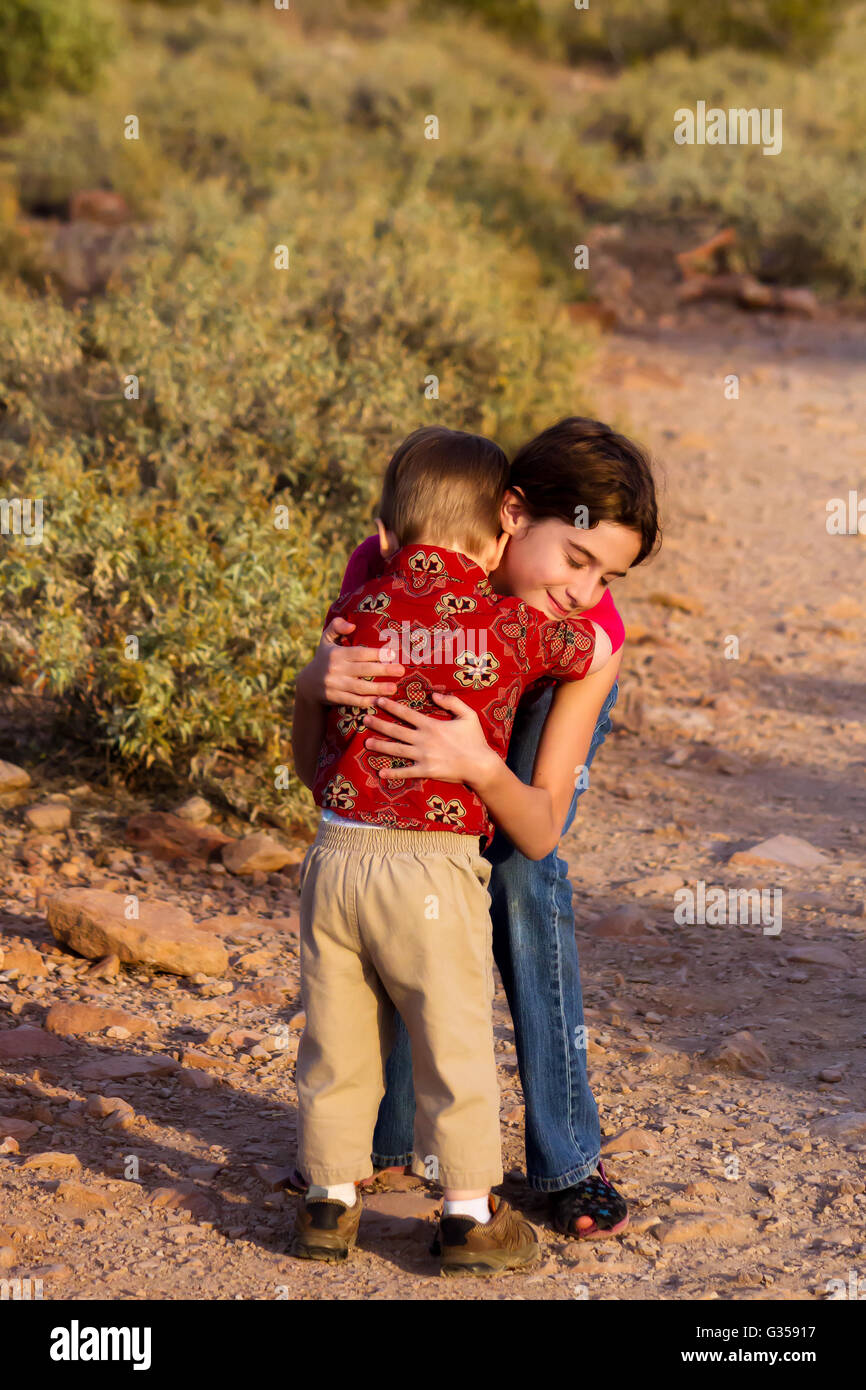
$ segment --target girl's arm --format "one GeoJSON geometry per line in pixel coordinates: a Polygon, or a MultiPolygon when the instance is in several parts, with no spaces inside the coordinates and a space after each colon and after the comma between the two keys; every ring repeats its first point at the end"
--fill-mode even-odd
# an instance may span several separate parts
{"type": "Polygon", "coordinates": [[[314,658],[297,676],[292,728],[292,748],[296,771],[302,782],[310,789],[313,785],[320,747],[324,738],[328,704],[370,706],[373,696],[395,693],[396,685],[380,678],[403,676],[405,668],[399,664],[382,664],[383,649],[337,645],[338,638],[355,630],[355,624],[337,616],[325,628],[314,658]]]}
{"type": "Polygon", "coordinates": [[[485,803],[494,822],[526,857],[538,861],[556,848],[575,787],[575,775],[585,763],[599,713],[617,677],[622,657],[621,648],[603,668],[580,681],[561,683],[555,693],[538,748],[531,785],[524,784],[487,743],[476,714],[457,697],[433,694],[437,704],[454,715],[451,720],[431,719],[389,699],[377,698],[375,705],[406,724],[402,726],[368,715],[364,725],[384,736],[366,740],[366,747],[414,761],[411,767],[382,770],[380,776],[392,779],[427,777],[436,780],[462,782],[476,792],[485,803]]]}

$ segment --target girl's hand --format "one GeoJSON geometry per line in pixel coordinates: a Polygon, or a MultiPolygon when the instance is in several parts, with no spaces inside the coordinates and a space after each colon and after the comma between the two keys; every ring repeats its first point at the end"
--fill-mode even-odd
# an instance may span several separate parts
{"type": "Polygon", "coordinates": [[[433,692],[433,698],[440,707],[450,712],[453,718],[447,720],[435,719],[388,698],[376,698],[375,707],[405,722],[398,724],[367,714],[363,721],[365,726],[384,736],[365,739],[365,747],[412,761],[409,767],[380,770],[379,777],[391,780],[426,777],[435,780],[473,785],[476,780],[482,780],[493,764],[500,761],[485,739],[479,719],[473,710],[456,696],[433,692]]]}
{"type": "Polygon", "coordinates": [[[382,658],[387,648],[337,645],[338,637],[353,632],[356,625],[340,617],[335,617],[325,630],[312,660],[298,676],[298,687],[306,699],[332,705],[371,706],[376,695],[395,694],[397,687],[392,681],[385,681],[385,677],[400,678],[406,671],[401,664],[385,664],[382,658]]]}

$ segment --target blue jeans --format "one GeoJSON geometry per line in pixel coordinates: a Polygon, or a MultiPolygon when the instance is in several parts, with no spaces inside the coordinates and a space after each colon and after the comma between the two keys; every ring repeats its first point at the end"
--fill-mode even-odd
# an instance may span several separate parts
{"type": "MultiPolygon", "coordinates": [[[[525,1138],[527,1181],[534,1190],[554,1192],[575,1184],[597,1169],[601,1141],[598,1111],[587,1078],[582,995],[568,867],[555,849],[541,861],[528,860],[499,832],[484,855],[493,862],[490,886],[494,957],[504,985],[513,1021],[519,1070],[525,1101],[525,1138]]],[[[381,1102],[373,1139],[372,1165],[378,1168],[406,1165],[412,1156],[415,1107],[409,1035],[395,1011],[395,1041],[386,1066],[386,1092],[381,1102]]],[[[519,704],[506,763],[522,781],[530,783],[538,742],[556,687],[549,687],[519,704]]],[[[619,693],[616,682],[601,709],[587,757],[587,768],[611,727],[609,715],[619,693]]],[[[563,835],[572,824],[584,785],[577,785],[563,828],[563,835]]]]}

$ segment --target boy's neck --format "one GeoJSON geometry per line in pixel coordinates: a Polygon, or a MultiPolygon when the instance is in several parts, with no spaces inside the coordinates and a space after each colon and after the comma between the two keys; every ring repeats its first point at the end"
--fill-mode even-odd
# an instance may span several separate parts
{"type": "Polygon", "coordinates": [[[485,574],[489,574],[489,565],[482,559],[473,554],[462,545],[456,542],[437,539],[420,538],[410,543],[416,545],[420,545],[452,551],[467,557],[484,570],[485,574]]]}

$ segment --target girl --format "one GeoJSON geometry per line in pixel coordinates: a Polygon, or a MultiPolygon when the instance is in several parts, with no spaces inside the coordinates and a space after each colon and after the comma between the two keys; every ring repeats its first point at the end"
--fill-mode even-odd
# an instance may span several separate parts
{"type": "MultiPolygon", "coordinates": [[[[474,713],[456,697],[435,697],[453,717],[447,721],[420,715],[386,698],[396,690],[384,677],[403,675],[402,665],[382,666],[378,649],[335,645],[352,627],[336,618],[325,632],[314,660],[299,676],[298,689],[308,701],[355,705],[375,704],[389,719],[367,714],[368,747],[411,762],[382,773],[395,778],[424,776],[482,786],[494,820],[498,801],[537,827],[538,854],[528,859],[499,831],[486,853],[493,865],[490,886],[494,954],[511,1010],[524,1099],[527,1179],[530,1187],[550,1194],[551,1220],[558,1231],[581,1238],[616,1235],[629,1223],[626,1202],[607,1179],[601,1159],[599,1114],[587,1079],[585,1030],[570,883],[555,845],[572,823],[591,761],[611,727],[609,715],[617,697],[624,628],[607,586],[654,552],[660,536],[654,483],[648,459],[640,446],[600,422],[573,416],[549,428],[520,449],[513,460],[501,523],[509,538],[501,563],[489,577],[497,592],[516,595],[551,618],[586,616],[596,625],[597,647],[609,652],[608,661],[581,682],[537,685],[519,703],[507,759],[491,797],[490,751],[474,713]]],[[[399,1017],[374,1138],[374,1168],[402,1170],[411,1160],[414,1108],[409,1037],[399,1017]]],[[[379,535],[363,543],[350,559],[342,587],[347,593],[380,571],[391,541],[385,516],[378,521],[379,535]]]]}

